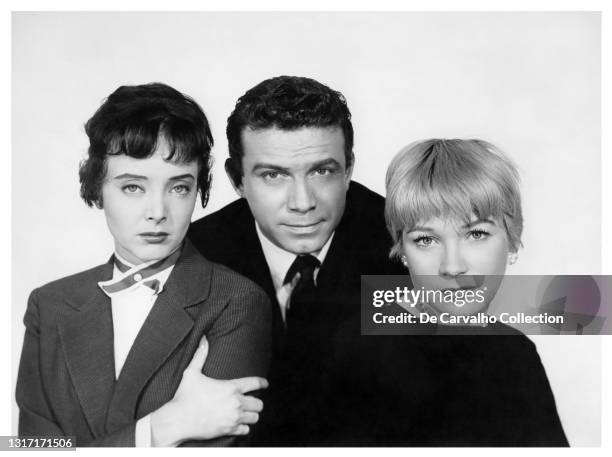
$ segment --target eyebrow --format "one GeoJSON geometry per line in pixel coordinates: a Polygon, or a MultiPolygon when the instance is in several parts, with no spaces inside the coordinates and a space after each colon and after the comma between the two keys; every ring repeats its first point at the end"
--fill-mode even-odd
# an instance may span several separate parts
{"type": "MultiPolygon", "coordinates": [[[[133,174],[131,173],[124,173],[116,176],[112,179],[120,180],[123,179],[131,179],[148,180],[147,176],[133,174]]],[[[191,179],[195,180],[195,177],[189,173],[175,176],[169,178],[170,181],[173,181],[187,179],[191,179]]]]}
{"type": "MultiPolygon", "coordinates": [[[[487,223],[492,225],[496,225],[494,221],[490,219],[486,218],[481,218],[463,225],[461,228],[464,229],[468,229],[476,225],[483,223],[487,223]]],[[[434,229],[430,227],[417,225],[410,229],[409,233],[415,231],[427,231],[434,232],[435,230],[434,229]]]]}
{"type": "Polygon", "coordinates": [[[279,171],[282,172],[288,172],[289,170],[288,168],[282,167],[277,165],[265,163],[257,163],[259,164],[255,164],[251,171],[251,172],[255,172],[262,169],[279,171]]]}
{"type": "MultiPolygon", "coordinates": [[[[273,164],[265,163],[257,163],[252,168],[251,172],[255,172],[262,169],[279,171],[280,172],[288,173],[291,170],[288,168],[273,164]]],[[[322,167],[331,165],[335,166],[340,167],[340,163],[336,160],[332,158],[329,158],[316,162],[309,167],[309,171],[311,171],[322,167]]]]}
{"type": "Polygon", "coordinates": [[[312,165],[311,170],[314,170],[325,166],[332,165],[338,167],[340,167],[340,163],[336,160],[332,158],[328,158],[316,163],[312,165]]]}
{"type": "Polygon", "coordinates": [[[492,225],[496,225],[494,221],[490,219],[486,218],[481,218],[476,220],[462,226],[463,229],[466,229],[482,223],[487,223],[492,225]]]}

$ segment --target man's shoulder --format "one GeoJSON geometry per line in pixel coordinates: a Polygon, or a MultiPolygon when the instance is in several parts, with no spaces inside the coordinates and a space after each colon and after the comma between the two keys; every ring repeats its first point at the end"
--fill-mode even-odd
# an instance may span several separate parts
{"type": "Polygon", "coordinates": [[[354,181],[351,181],[346,201],[345,212],[338,228],[339,233],[355,237],[373,237],[387,244],[390,242],[386,228],[384,211],[385,209],[385,199],[381,195],[354,181]]]}
{"type": "Polygon", "coordinates": [[[193,222],[191,224],[189,231],[192,232],[215,230],[220,227],[227,228],[235,227],[239,223],[246,221],[252,218],[247,202],[243,197],[232,202],[220,209],[193,222]]]}
{"type": "Polygon", "coordinates": [[[351,181],[347,195],[346,206],[346,210],[360,212],[376,211],[377,212],[384,212],[385,198],[379,194],[371,190],[365,186],[355,181],[351,181]]]}
{"type": "Polygon", "coordinates": [[[239,199],[212,213],[192,223],[186,236],[200,252],[209,260],[223,264],[235,269],[244,261],[245,252],[256,250],[256,237],[254,220],[247,203],[245,199],[239,199]]]}

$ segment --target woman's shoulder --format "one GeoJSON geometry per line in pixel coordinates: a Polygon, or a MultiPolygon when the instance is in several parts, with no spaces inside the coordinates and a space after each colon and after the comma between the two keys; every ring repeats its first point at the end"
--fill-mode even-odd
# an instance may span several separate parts
{"type": "Polygon", "coordinates": [[[80,272],[51,281],[35,289],[38,294],[53,295],[63,295],[75,293],[86,285],[93,284],[97,287],[97,283],[105,279],[105,277],[112,273],[112,269],[109,265],[109,263],[105,263],[80,272]]]}
{"type": "Polygon", "coordinates": [[[535,343],[521,331],[508,325],[501,323],[490,324],[492,332],[490,339],[494,342],[497,349],[501,346],[507,356],[514,354],[517,357],[521,358],[525,361],[528,356],[537,356],[537,349],[535,343]]]}
{"type": "Polygon", "coordinates": [[[207,260],[205,261],[210,263],[212,271],[212,285],[225,289],[233,295],[243,295],[256,294],[266,296],[268,296],[260,286],[250,279],[224,265],[207,260]]]}
{"type": "Polygon", "coordinates": [[[211,261],[205,257],[190,244],[185,247],[188,249],[187,255],[200,264],[202,269],[210,271],[210,286],[211,292],[218,294],[226,295],[230,297],[250,295],[258,295],[268,300],[267,294],[257,283],[224,265],[211,261]]]}

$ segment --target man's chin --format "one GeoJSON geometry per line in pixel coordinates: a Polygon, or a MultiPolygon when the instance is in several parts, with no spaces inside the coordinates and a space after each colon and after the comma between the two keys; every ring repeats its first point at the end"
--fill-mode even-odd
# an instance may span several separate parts
{"type": "Polygon", "coordinates": [[[296,255],[308,254],[317,253],[322,249],[325,244],[327,240],[317,239],[307,240],[303,239],[295,240],[288,240],[281,246],[283,249],[296,255]]]}

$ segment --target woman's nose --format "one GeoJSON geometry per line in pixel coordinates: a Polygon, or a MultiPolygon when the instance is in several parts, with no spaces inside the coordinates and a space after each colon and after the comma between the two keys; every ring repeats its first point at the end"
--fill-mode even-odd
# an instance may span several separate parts
{"type": "Polygon", "coordinates": [[[166,212],[166,204],[164,196],[151,194],[147,200],[147,206],[145,209],[145,218],[150,221],[157,223],[155,224],[165,221],[167,215],[166,212]]]}
{"type": "Polygon", "coordinates": [[[443,276],[453,277],[467,273],[468,267],[460,246],[452,244],[453,245],[445,246],[442,260],[440,266],[439,274],[443,276]]]}

